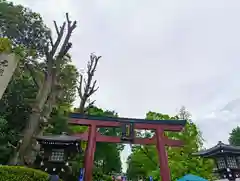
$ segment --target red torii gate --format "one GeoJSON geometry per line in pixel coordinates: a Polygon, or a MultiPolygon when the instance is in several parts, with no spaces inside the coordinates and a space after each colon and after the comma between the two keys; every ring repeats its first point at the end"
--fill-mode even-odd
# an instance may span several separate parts
{"type": "Polygon", "coordinates": [[[168,138],[164,135],[164,131],[168,131],[179,132],[183,129],[186,124],[186,120],[150,120],[129,118],[107,117],[100,117],[84,115],[77,113],[71,113],[70,116],[69,124],[89,126],[89,128],[86,132],[82,133],[74,134],[80,139],[88,142],[86,151],[85,156],[85,161],[84,165],[85,169],[85,174],[84,181],[92,181],[92,171],[94,159],[94,155],[96,148],[96,142],[104,142],[117,143],[126,142],[134,144],[149,145],[155,144],[157,148],[159,157],[160,169],[160,174],[163,181],[171,181],[169,166],[168,165],[168,157],[164,146],[182,146],[183,144],[181,140],[173,140],[168,138]],[[102,135],[96,130],[101,127],[122,127],[123,125],[128,128],[132,130],[131,134],[133,138],[128,140],[123,141],[121,137],[115,136],[108,136],[102,135]],[[134,129],[154,130],[156,135],[151,138],[136,138],[134,134],[134,129]]]}

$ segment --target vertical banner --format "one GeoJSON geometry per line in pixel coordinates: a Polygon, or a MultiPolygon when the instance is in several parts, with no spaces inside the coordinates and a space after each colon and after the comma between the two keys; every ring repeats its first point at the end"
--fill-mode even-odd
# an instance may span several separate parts
{"type": "Polygon", "coordinates": [[[84,175],[85,169],[84,168],[80,168],[80,172],[79,181],[83,181],[84,179],[84,175]]]}
{"type": "Polygon", "coordinates": [[[149,176],[149,181],[153,181],[153,177],[151,176],[149,176]]]}
{"type": "Polygon", "coordinates": [[[14,54],[0,54],[0,99],[2,98],[2,94],[3,95],[14,72],[17,66],[18,62],[18,60],[14,54]]]}

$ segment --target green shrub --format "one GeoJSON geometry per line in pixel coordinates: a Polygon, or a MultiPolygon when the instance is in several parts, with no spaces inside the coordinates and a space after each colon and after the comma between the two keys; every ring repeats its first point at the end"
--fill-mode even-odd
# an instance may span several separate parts
{"type": "Polygon", "coordinates": [[[46,173],[39,170],[37,170],[25,167],[13,166],[0,166],[0,181],[48,181],[48,179],[49,175],[46,173]]]}

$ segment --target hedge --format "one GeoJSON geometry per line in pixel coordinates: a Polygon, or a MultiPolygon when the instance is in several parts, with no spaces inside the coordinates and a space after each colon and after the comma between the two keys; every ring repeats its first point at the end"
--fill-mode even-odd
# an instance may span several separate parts
{"type": "Polygon", "coordinates": [[[25,167],[15,166],[0,166],[0,181],[48,181],[49,175],[46,173],[39,170],[37,170],[25,167]]]}
{"type": "MultiPolygon", "coordinates": [[[[30,168],[18,166],[0,166],[0,181],[49,181],[49,177],[48,173],[42,172],[42,171],[30,168]]],[[[103,175],[98,173],[93,175],[93,178],[99,180],[110,181],[112,180],[111,176],[109,176],[103,175]]]]}

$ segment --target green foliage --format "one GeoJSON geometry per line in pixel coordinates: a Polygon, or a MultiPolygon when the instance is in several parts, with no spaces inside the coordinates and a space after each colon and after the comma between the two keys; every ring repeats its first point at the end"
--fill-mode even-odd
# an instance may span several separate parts
{"type": "Polygon", "coordinates": [[[9,154],[11,154],[12,150],[11,151],[11,147],[8,146],[8,142],[9,142],[14,139],[13,137],[14,133],[11,129],[10,131],[9,128],[7,121],[4,118],[0,117],[0,154],[1,152],[0,157],[0,163],[6,163],[8,160],[9,154]]]}
{"type": "Polygon", "coordinates": [[[71,108],[76,96],[76,90],[77,80],[79,75],[77,70],[75,66],[69,63],[72,63],[70,61],[68,62],[62,66],[61,71],[59,76],[60,80],[61,89],[63,89],[64,90],[62,96],[57,99],[56,104],[52,111],[49,122],[51,125],[46,131],[46,132],[55,134],[59,134],[63,132],[69,132],[70,130],[67,122],[68,120],[68,114],[71,110],[71,108]]]}
{"type": "MultiPolygon", "coordinates": [[[[214,165],[213,161],[194,156],[192,156],[192,153],[199,151],[202,147],[202,140],[201,135],[199,131],[194,123],[190,121],[188,121],[186,126],[183,132],[172,138],[183,140],[184,144],[184,146],[179,148],[168,148],[169,164],[172,175],[172,179],[174,180],[183,176],[190,173],[195,175],[202,176],[200,177],[211,179],[213,175],[212,176],[212,172],[214,165]]],[[[173,136],[169,135],[170,139],[173,136]]]]}
{"type": "Polygon", "coordinates": [[[64,91],[64,93],[61,98],[58,102],[60,105],[61,103],[63,108],[65,106],[66,108],[65,111],[68,110],[69,112],[71,107],[66,107],[67,105],[73,106],[72,105],[75,100],[76,96],[76,93],[77,83],[79,76],[79,74],[77,69],[76,66],[71,64],[71,60],[69,60],[64,64],[62,65],[61,70],[58,76],[59,76],[59,82],[61,86],[61,90],[62,88],[64,91]]]}
{"type": "Polygon", "coordinates": [[[234,146],[240,146],[240,127],[238,126],[235,128],[234,128],[230,134],[229,141],[230,144],[234,146]]]}
{"type": "MultiPolygon", "coordinates": [[[[20,62],[19,66],[16,70],[0,102],[0,114],[7,124],[1,129],[4,129],[3,133],[8,137],[5,139],[0,139],[1,150],[0,161],[1,164],[6,164],[12,152],[13,147],[8,145],[10,144],[16,146],[19,136],[23,130],[31,112],[31,106],[36,96],[37,88],[29,71],[24,67],[22,65],[23,62],[20,62]]],[[[76,88],[76,83],[78,76],[78,72],[75,66],[70,64],[71,62],[69,61],[61,67],[60,78],[60,82],[61,86],[64,90],[63,95],[57,100],[57,104],[54,108],[52,113],[49,122],[52,126],[48,127],[46,131],[52,133],[57,134],[68,131],[67,120],[68,119],[66,113],[68,113],[75,98],[76,88]]],[[[8,39],[1,38],[3,46],[8,43],[8,39]]],[[[35,62],[35,64],[38,68],[42,66],[40,62],[35,62]]],[[[42,74],[37,74],[40,76],[42,74]]],[[[13,50],[16,51],[16,48],[13,50]]]]}
{"type": "MultiPolygon", "coordinates": [[[[97,143],[96,147],[95,156],[94,160],[95,168],[94,174],[99,175],[101,172],[101,175],[107,175],[114,172],[119,173],[121,172],[121,161],[120,154],[124,147],[122,144],[99,143],[97,143]]],[[[106,110],[105,112],[104,110],[94,106],[92,106],[87,110],[89,115],[100,116],[108,116],[110,117],[117,116],[117,112],[106,110]]],[[[111,136],[115,136],[120,134],[120,130],[119,129],[109,128],[100,128],[99,131],[102,134],[111,136]]],[[[71,126],[70,128],[73,133],[82,133],[87,130],[87,126],[71,126]]],[[[82,167],[82,164],[75,164],[78,168],[73,169],[79,171],[79,168],[82,167]]],[[[83,158],[79,158],[78,162],[83,162],[83,158]]],[[[83,147],[86,147],[86,143],[84,143],[83,147]]],[[[74,174],[79,176],[79,173],[74,174]]],[[[77,109],[74,110],[77,111],[77,109]]]]}
{"type": "Polygon", "coordinates": [[[20,5],[15,5],[11,2],[5,1],[0,1],[0,17],[1,15],[0,22],[1,25],[0,30],[0,36],[11,40],[13,44],[13,46],[18,46],[22,45],[23,46],[27,49],[37,50],[38,53],[41,54],[43,53],[43,46],[48,40],[49,35],[50,33],[49,29],[45,26],[40,15],[37,13],[31,11],[31,10],[20,5]]]}
{"type": "MultiPolygon", "coordinates": [[[[26,117],[26,111],[28,111],[28,107],[24,107],[23,105],[27,97],[33,94],[26,95],[23,89],[31,89],[32,87],[31,83],[29,83],[29,76],[25,74],[22,74],[23,70],[19,68],[17,68],[10,83],[5,92],[5,93],[0,101],[0,116],[1,114],[0,123],[1,134],[0,141],[0,153],[1,151],[0,159],[0,163],[4,164],[7,163],[8,159],[12,152],[13,147],[9,145],[15,144],[18,138],[18,133],[22,130],[22,126],[24,125],[26,117]],[[18,121],[22,118],[22,121],[18,121]]],[[[0,53],[10,53],[14,52],[20,49],[16,48],[12,49],[12,43],[9,39],[5,38],[0,38],[0,53]]]]}
{"type": "Polygon", "coordinates": [[[36,88],[32,81],[32,80],[28,72],[21,68],[17,68],[2,98],[0,101],[0,114],[5,121],[3,129],[4,129],[3,133],[7,135],[6,139],[0,139],[0,144],[2,147],[1,152],[7,153],[0,156],[0,164],[6,164],[7,160],[12,152],[12,147],[8,147],[8,143],[15,145],[19,139],[19,135],[22,131],[28,118],[31,111],[30,106],[30,101],[36,93],[36,88]]]}
{"type": "Polygon", "coordinates": [[[11,45],[11,41],[9,39],[5,38],[0,38],[0,53],[11,53],[12,49],[11,45]]]}
{"type": "MultiPolygon", "coordinates": [[[[213,176],[212,172],[214,164],[213,164],[212,160],[206,160],[202,158],[192,156],[192,153],[199,151],[202,147],[202,139],[201,134],[196,125],[192,121],[188,120],[187,124],[185,128],[181,133],[167,132],[165,133],[169,138],[174,139],[178,139],[183,140],[184,146],[179,148],[173,147],[167,147],[169,162],[169,168],[170,166],[172,180],[175,180],[189,173],[201,176],[207,178],[211,180],[213,176]]],[[[127,173],[129,178],[136,180],[138,176],[142,177],[153,176],[156,180],[160,179],[158,163],[158,155],[155,146],[143,146],[141,147],[137,146],[133,148],[133,152],[128,159],[128,168],[127,173]]],[[[182,115],[191,115],[186,113],[186,110],[182,110],[183,112],[178,115],[172,117],[168,115],[164,114],[157,113],[151,112],[147,113],[147,119],[153,119],[158,120],[165,119],[167,120],[172,119],[176,119],[182,118],[182,115]]],[[[144,134],[141,135],[146,137],[146,132],[144,136],[144,134]]]]}
{"type": "MultiPolygon", "coordinates": [[[[102,173],[107,174],[114,172],[118,173],[121,172],[121,164],[120,153],[123,149],[124,148],[122,144],[101,143],[100,144],[100,141],[97,145],[95,155],[95,165],[102,170],[102,173]]],[[[88,110],[88,113],[91,115],[98,116],[102,116],[117,117],[117,113],[113,111],[108,111],[110,110],[105,111],[101,109],[96,107],[93,107],[88,110]]],[[[99,131],[101,134],[111,136],[116,136],[120,134],[120,130],[115,128],[100,128],[99,131]]]]}
{"type": "Polygon", "coordinates": [[[93,175],[93,180],[109,181],[113,181],[112,180],[111,176],[104,175],[101,171],[99,172],[100,171],[95,171],[93,175]]]}
{"type": "Polygon", "coordinates": [[[29,168],[24,167],[10,166],[0,166],[0,181],[18,181],[22,180],[27,181],[48,181],[48,177],[49,177],[47,173],[37,170],[29,168]]]}

